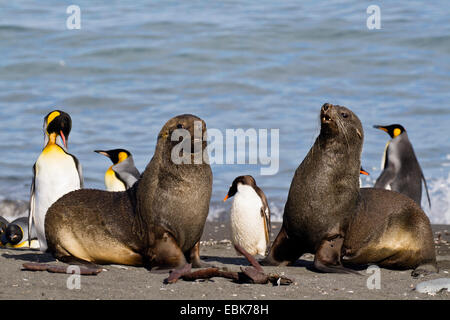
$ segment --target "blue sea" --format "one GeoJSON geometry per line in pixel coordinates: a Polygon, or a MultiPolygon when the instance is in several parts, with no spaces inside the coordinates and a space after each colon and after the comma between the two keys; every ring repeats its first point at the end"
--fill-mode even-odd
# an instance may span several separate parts
{"type": "Polygon", "coordinates": [[[43,147],[43,116],[57,107],[69,113],[73,122],[68,151],[77,156],[83,167],[86,187],[104,189],[103,176],[110,164],[108,159],[92,151],[98,149],[126,148],[133,154],[138,169],[142,171],[153,155],[158,131],[167,120],[178,114],[191,113],[204,119],[208,127],[218,129],[279,129],[280,147],[279,171],[276,175],[262,176],[258,165],[213,165],[214,184],[209,219],[227,220],[230,203],[221,202],[233,180],[238,175],[251,174],[267,195],[275,221],[281,221],[283,208],[294,172],[312,145],[319,131],[319,109],[326,102],[348,106],[363,122],[365,137],[361,164],[372,175],[362,178],[363,186],[372,186],[379,175],[381,158],[389,135],[371,126],[399,123],[405,127],[428,182],[433,207],[429,209],[424,196],[423,206],[432,223],[450,223],[450,12],[448,1],[266,1],[0,1],[0,200],[27,201],[32,177],[32,167],[43,147]],[[367,7],[373,4],[379,5],[381,29],[369,29],[367,7]],[[69,29],[66,24],[71,15],[66,10],[73,3],[80,8],[80,29],[69,29]]]}

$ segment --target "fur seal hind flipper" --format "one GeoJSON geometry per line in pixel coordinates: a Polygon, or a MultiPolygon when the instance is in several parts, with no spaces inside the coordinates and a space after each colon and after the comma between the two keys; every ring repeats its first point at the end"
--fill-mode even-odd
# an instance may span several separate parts
{"type": "Polygon", "coordinates": [[[184,266],[187,262],[185,256],[177,243],[176,239],[168,232],[161,227],[156,227],[155,234],[152,244],[148,250],[146,257],[149,260],[144,263],[151,271],[159,270],[163,270],[177,268],[184,266]]]}
{"type": "Polygon", "coordinates": [[[262,260],[260,262],[261,265],[270,266],[285,266],[293,264],[305,251],[301,247],[301,243],[289,237],[287,233],[284,224],[279,233],[273,243],[271,247],[267,256],[262,260]]]}
{"type": "Polygon", "coordinates": [[[344,267],[341,263],[341,258],[342,246],[344,242],[344,237],[337,235],[327,239],[323,240],[318,249],[315,255],[314,262],[314,267],[319,271],[327,273],[337,273],[356,274],[361,275],[360,273],[354,270],[344,267]]]}
{"type": "Polygon", "coordinates": [[[411,276],[414,277],[424,276],[439,272],[439,271],[436,265],[432,262],[428,263],[427,263],[420,265],[415,269],[411,272],[411,276]]]}
{"type": "Polygon", "coordinates": [[[199,252],[200,246],[200,241],[196,243],[196,244],[191,250],[189,253],[189,257],[186,257],[190,262],[191,263],[193,268],[207,268],[214,267],[214,265],[203,261],[201,260],[199,252]]]}

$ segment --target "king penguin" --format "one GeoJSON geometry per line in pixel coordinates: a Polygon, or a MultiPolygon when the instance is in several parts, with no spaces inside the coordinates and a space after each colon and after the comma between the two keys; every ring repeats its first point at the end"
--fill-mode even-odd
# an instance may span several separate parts
{"type": "MultiPolygon", "coordinates": [[[[31,187],[30,206],[28,221],[28,226],[32,226],[34,224],[41,251],[46,251],[47,245],[44,226],[46,213],[49,207],[62,196],[72,191],[79,189],[83,187],[83,179],[81,166],[77,158],[67,151],[68,140],[72,124],[71,117],[66,113],[60,110],[56,110],[49,113],[44,119],[44,148],[33,167],[33,178],[31,187]],[[63,143],[56,140],[59,136],[63,143]]],[[[28,227],[29,239],[31,239],[31,227],[28,227]]]]}
{"type": "Polygon", "coordinates": [[[374,187],[383,189],[392,190],[406,195],[413,199],[419,206],[421,205],[422,191],[422,181],[424,181],[428,202],[431,209],[431,203],[426,182],[421,168],[415,154],[411,143],[404,127],[398,124],[395,124],[386,126],[374,125],[374,128],[382,130],[389,134],[392,139],[387,142],[382,161],[381,167],[383,171],[377,179],[374,187]]]}
{"type": "Polygon", "coordinates": [[[0,238],[2,237],[6,230],[8,223],[8,221],[4,218],[1,216],[0,217],[0,238]]]}
{"type": "Polygon", "coordinates": [[[29,237],[28,226],[28,222],[26,217],[22,217],[17,219],[12,222],[7,226],[4,234],[1,240],[3,245],[5,245],[10,248],[23,248],[28,247],[35,248],[39,248],[39,244],[37,240],[37,236],[34,227],[31,233],[31,241],[28,241],[29,237]]]}
{"type": "Polygon", "coordinates": [[[254,178],[249,175],[237,177],[233,182],[224,200],[225,201],[231,197],[235,197],[232,204],[230,218],[231,222],[232,242],[239,245],[252,255],[258,254],[264,257],[269,243],[270,221],[270,211],[266,197],[263,191],[257,186],[254,178]]]}
{"type": "Polygon", "coordinates": [[[110,158],[113,163],[113,165],[109,167],[105,174],[104,180],[107,191],[124,191],[132,187],[136,181],[140,178],[140,174],[135,166],[133,158],[130,152],[124,149],[115,149],[106,151],[100,150],[94,150],[98,153],[110,158]]]}

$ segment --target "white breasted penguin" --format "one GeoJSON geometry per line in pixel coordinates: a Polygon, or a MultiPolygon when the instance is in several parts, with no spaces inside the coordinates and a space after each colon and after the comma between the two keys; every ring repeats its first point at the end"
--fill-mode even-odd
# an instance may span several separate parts
{"type": "Polygon", "coordinates": [[[232,238],[232,242],[239,245],[252,255],[258,254],[264,256],[270,241],[269,237],[270,229],[270,211],[266,197],[263,191],[257,186],[254,178],[249,175],[236,177],[223,201],[225,201],[229,198],[234,196],[230,214],[232,238]]]}
{"type": "MultiPolygon", "coordinates": [[[[49,113],[44,119],[44,148],[33,167],[33,178],[31,187],[30,206],[28,221],[28,225],[35,228],[41,251],[46,251],[47,245],[45,234],[45,218],[48,208],[57,200],[65,194],[83,187],[83,179],[81,166],[77,158],[67,151],[68,140],[72,124],[71,117],[66,113],[60,110],[56,110],[49,113]],[[59,136],[62,141],[62,145],[57,139],[59,136]]],[[[28,227],[30,240],[32,227],[28,227]]]]}
{"type": "Polygon", "coordinates": [[[132,187],[136,181],[140,178],[140,174],[135,166],[133,158],[130,152],[124,149],[115,149],[106,151],[100,150],[94,150],[98,153],[110,158],[113,163],[113,165],[109,167],[105,174],[104,180],[107,191],[124,191],[132,187]]]}
{"type": "Polygon", "coordinates": [[[39,244],[37,240],[35,229],[33,227],[31,234],[31,241],[29,241],[28,220],[25,216],[17,219],[12,222],[7,226],[4,234],[1,239],[2,245],[12,248],[25,248],[23,247],[39,248],[39,244]]]}
{"type": "Polygon", "coordinates": [[[422,180],[424,183],[430,208],[431,204],[426,181],[421,168],[414,152],[413,147],[408,138],[407,133],[403,126],[396,124],[386,126],[374,125],[374,128],[382,130],[389,134],[392,139],[387,142],[382,161],[382,172],[376,181],[374,187],[391,190],[410,196],[420,207],[422,195],[422,180]]]}
{"type": "MultiPolygon", "coordinates": [[[[364,169],[363,168],[361,165],[360,170],[360,174],[368,176],[370,175],[369,172],[364,169]]],[[[362,181],[360,177],[359,181],[360,183],[360,188],[362,185],[362,181]]]]}

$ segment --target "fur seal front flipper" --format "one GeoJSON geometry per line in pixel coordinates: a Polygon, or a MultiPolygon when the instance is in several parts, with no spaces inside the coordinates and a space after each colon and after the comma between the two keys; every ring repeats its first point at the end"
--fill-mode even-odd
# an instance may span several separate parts
{"type": "Polygon", "coordinates": [[[160,131],[154,155],[140,179],[129,190],[122,192],[109,192],[97,190],[79,190],[68,194],[60,199],[49,209],[45,222],[49,249],[57,259],[64,260],[70,256],[96,264],[122,264],[140,266],[151,268],[172,268],[180,267],[191,261],[195,268],[204,265],[199,256],[199,243],[208,213],[212,187],[212,171],[204,155],[202,163],[187,163],[206,148],[206,141],[201,141],[206,129],[204,121],[194,115],[180,115],[169,120],[160,131]],[[190,135],[191,152],[186,151],[185,163],[174,163],[171,150],[181,142],[172,140],[172,133],[179,128],[190,135]],[[200,130],[200,142],[197,136],[200,130]]]}

